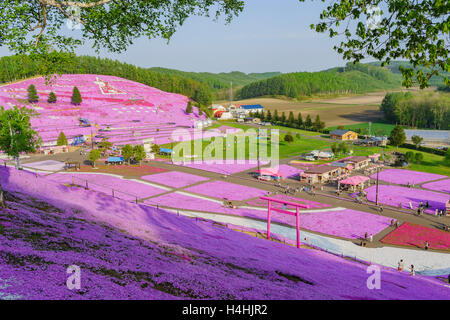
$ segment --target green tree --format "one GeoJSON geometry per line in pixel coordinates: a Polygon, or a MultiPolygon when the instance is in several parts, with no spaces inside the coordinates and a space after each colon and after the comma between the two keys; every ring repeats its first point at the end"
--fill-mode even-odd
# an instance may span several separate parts
{"type": "Polygon", "coordinates": [[[424,155],[421,153],[416,153],[415,156],[415,161],[419,164],[423,161],[424,155]]]}
{"type": "Polygon", "coordinates": [[[71,99],[71,103],[75,105],[78,105],[82,103],[82,99],[81,94],[78,88],[76,87],[74,87],[71,99]]]}
{"type": "Polygon", "coordinates": [[[107,139],[109,138],[103,138],[98,144],[98,149],[104,154],[105,154],[109,151],[112,150],[113,144],[107,139]]]}
{"type": "Polygon", "coordinates": [[[273,120],[274,122],[278,122],[280,119],[279,114],[278,116],[278,112],[279,111],[275,110],[273,116],[273,120]]]}
{"type": "Polygon", "coordinates": [[[294,112],[293,114],[292,110],[289,114],[287,122],[289,126],[293,126],[295,122],[294,112]]]}
{"type": "Polygon", "coordinates": [[[129,163],[130,159],[134,156],[134,150],[132,145],[128,144],[127,144],[123,146],[121,150],[121,154],[128,163],[129,163]]]}
{"type": "Polygon", "coordinates": [[[159,154],[160,150],[160,146],[156,144],[153,144],[152,147],[151,151],[153,152],[151,153],[159,154]]]}
{"type": "Polygon", "coordinates": [[[414,161],[415,157],[414,152],[410,151],[409,151],[405,153],[405,161],[409,163],[412,163],[414,161]]]}
{"type": "Polygon", "coordinates": [[[325,123],[321,121],[320,117],[321,116],[317,115],[314,123],[313,126],[317,131],[319,131],[325,128],[325,123]]]}
{"type": "Polygon", "coordinates": [[[34,111],[26,108],[19,108],[15,106],[13,109],[6,110],[2,107],[0,110],[0,149],[10,156],[14,158],[16,163],[16,168],[20,168],[20,162],[19,155],[24,152],[29,153],[37,152],[35,151],[40,145],[42,141],[37,132],[33,130],[29,119],[36,114],[34,111]]]}
{"type": "MultiPolygon", "coordinates": [[[[348,61],[358,62],[365,58],[372,57],[382,62],[382,67],[394,60],[405,59],[410,62],[411,67],[399,67],[403,77],[403,86],[411,87],[416,80],[422,89],[428,85],[429,79],[440,72],[449,71],[450,65],[448,58],[449,35],[450,29],[448,20],[450,5],[448,1],[436,1],[428,0],[422,1],[400,0],[396,1],[386,0],[365,2],[353,0],[339,0],[330,4],[320,15],[321,22],[310,26],[313,30],[323,33],[328,33],[330,37],[341,36],[345,38],[333,48],[348,61]],[[366,22],[376,21],[378,16],[380,21],[376,24],[366,22]],[[382,15],[380,9],[376,10],[377,6],[384,9],[382,15]],[[429,68],[414,68],[418,66],[429,68]]],[[[448,75],[444,75],[446,84],[450,83],[448,75]]]]}
{"type": "Polygon", "coordinates": [[[338,148],[339,152],[343,154],[347,154],[350,150],[348,145],[346,144],[348,143],[343,142],[339,144],[338,148]]]}
{"type": "Polygon", "coordinates": [[[297,118],[297,124],[298,128],[302,128],[303,126],[303,120],[302,115],[299,111],[297,118]]]}
{"type": "Polygon", "coordinates": [[[406,138],[406,136],[403,127],[399,125],[397,125],[391,132],[389,139],[391,142],[391,144],[397,147],[401,145],[405,142],[406,138]]]}
{"type": "MultiPolygon", "coordinates": [[[[21,168],[20,163],[20,153],[25,152],[35,152],[41,143],[41,139],[36,131],[33,130],[30,123],[30,119],[35,113],[34,111],[26,108],[19,108],[15,106],[13,109],[5,110],[2,106],[0,110],[0,150],[4,151],[9,156],[15,159],[16,168],[21,168]]],[[[0,180],[0,207],[6,207],[0,180]]]]}
{"type": "Polygon", "coordinates": [[[60,146],[64,146],[68,145],[68,140],[65,134],[63,133],[65,132],[60,132],[60,133],[57,139],[57,145],[60,146]]]}
{"type": "Polygon", "coordinates": [[[269,111],[268,109],[266,117],[266,121],[268,122],[272,121],[272,117],[270,109],[269,111]]]}
{"type": "Polygon", "coordinates": [[[306,129],[310,129],[312,126],[313,125],[312,120],[310,115],[308,114],[305,121],[304,125],[306,129]]]}
{"type": "Polygon", "coordinates": [[[189,114],[193,113],[193,109],[191,101],[189,101],[186,108],[186,113],[189,114]]]}
{"type": "Polygon", "coordinates": [[[448,148],[445,154],[445,158],[444,161],[447,166],[450,166],[450,148],[448,148]]]}
{"type": "Polygon", "coordinates": [[[138,161],[140,165],[141,163],[141,161],[146,158],[146,153],[144,147],[141,145],[136,145],[134,148],[134,157],[135,161],[138,161]]]}
{"type": "Polygon", "coordinates": [[[413,142],[413,143],[416,147],[416,150],[422,142],[423,140],[423,138],[419,136],[415,135],[414,134],[411,138],[413,142]]]}
{"type": "Polygon", "coordinates": [[[288,144],[289,144],[294,141],[294,140],[293,136],[289,133],[288,135],[287,133],[284,137],[284,141],[288,142],[288,144]]]}
{"type": "Polygon", "coordinates": [[[339,147],[337,143],[333,143],[331,146],[331,149],[334,154],[337,154],[339,151],[339,147]]]}
{"type": "Polygon", "coordinates": [[[296,139],[299,140],[301,139],[301,137],[300,133],[296,133],[296,139]]]}
{"type": "Polygon", "coordinates": [[[47,102],[50,103],[55,103],[57,102],[57,98],[55,93],[53,92],[54,91],[50,92],[47,102]]]}
{"type": "Polygon", "coordinates": [[[39,101],[39,99],[36,88],[35,87],[32,83],[27,89],[28,95],[28,102],[33,103],[35,103],[39,101]]]}
{"type": "Polygon", "coordinates": [[[98,149],[92,149],[89,154],[88,157],[89,161],[91,162],[93,167],[95,168],[95,162],[101,158],[101,151],[98,149]]]}
{"type": "Polygon", "coordinates": [[[282,114],[280,118],[281,123],[284,125],[286,125],[286,122],[287,120],[285,112],[282,112],[282,114]]]}

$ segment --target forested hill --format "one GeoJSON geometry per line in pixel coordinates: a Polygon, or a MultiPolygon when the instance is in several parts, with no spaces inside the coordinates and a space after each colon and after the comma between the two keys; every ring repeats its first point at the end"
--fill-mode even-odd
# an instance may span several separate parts
{"type": "Polygon", "coordinates": [[[400,88],[401,84],[401,77],[384,68],[363,64],[349,64],[345,67],[332,69],[320,72],[304,72],[284,74],[264,80],[255,82],[245,86],[240,90],[239,95],[240,99],[245,99],[264,96],[285,96],[299,99],[316,95],[346,94],[355,93],[362,93],[381,90],[400,88]]]}
{"type": "MultiPolygon", "coordinates": [[[[399,69],[400,66],[408,68],[411,68],[412,66],[409,62],[405,61],[394,61],[387,65],[385,66],[395,74],[401,74],[401,72],[399,69]]],[[[442,73],[438,76],[434,76],[430,78],[429,84],[432,86],[437,86],[439,87],[444,86],[444,77],[450,77],[450,73],[446,72],[440,71],[442,73]]],[[[380,66],[380,62],[373,62],[369,64],[375,66],[380,66]]],[[[417,68],[424,71],[429,71],[429,69],[422,67],[417,68]]]]}
{"type": "Polygon", "coordinates": [[[214,73],[202,72],[198,73],[194,72],[186,72],[177,70],[162,68],[150,68],[150,70],[167,74],[188,77],[200,82],[207,84],[211,89],[215,90],[230,89],[230,83],[232,82],[234,87],[244,86],[253,82],[270,78],[282,74],[279,72],[255,73],[251,73],[247,74],[242,72],[237,71],[226,73],[214,73]]]}
{"type": "MultiPolygon", "coordinates": [[[[113,60],[86,56],[71,56],[68,62],[58,67],[58,74],[90,74],[111,75],[142,83],[149,86],[157,88],[164,91],[186,95],[204,106],[209,105],[212,101],[212,92],[208,85],[187,77],[177,75],[158,72],[113,60]]],[[[0,59],[0,83],[5,83],[24,79],[39,75],[40,69],[39,65],[27,56],[5,56],[0,59]]]]}

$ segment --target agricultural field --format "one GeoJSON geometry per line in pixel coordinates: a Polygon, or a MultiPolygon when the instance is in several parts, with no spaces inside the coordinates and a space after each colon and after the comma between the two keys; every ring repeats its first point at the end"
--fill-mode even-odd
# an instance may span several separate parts
{"type": "MultiPolygon", "coordinates": [[[[370,121],[375,122],[379,121],[383,118],[383,114],[379,109],[379,105],[369,104],[351,104],[331,103],[319,101],[301,101],[277,98],[255,98],[243,100],[235,101],[232,103],[249,105],[254,104],[260,104],[265,107],[265,111],[270,110],[273,114],[274,110],[278,110],[279,114],[284,111],[287,115],[292,111],[296,117],[299,112],[301,112],[304,119],[309,114],[313,120],[318,115],[320,116],[321,120],[325,122],[327,126],[349,125],[353,124],[362,123],[370,121]]],[[[220,101],[216,103],[227,105],[230,103],[225,101],[220,101]]]]}

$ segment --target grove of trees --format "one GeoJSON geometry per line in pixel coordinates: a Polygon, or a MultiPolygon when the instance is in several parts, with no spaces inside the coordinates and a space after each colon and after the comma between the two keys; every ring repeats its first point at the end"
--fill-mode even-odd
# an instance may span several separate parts
{"type": "Polygon", "coordinates": [[[393,123],[416,128],[448,130],[450,127],[450,96],[445,93],[428,93],[416,94],[397,92],[387,94],[384,99],[380,108],[384,115],[386,121],[393,123]]]}

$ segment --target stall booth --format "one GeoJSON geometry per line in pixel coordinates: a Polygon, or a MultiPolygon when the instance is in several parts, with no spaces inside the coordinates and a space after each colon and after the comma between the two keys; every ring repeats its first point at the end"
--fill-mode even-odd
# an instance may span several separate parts
{"type": "Polygon", "coordinates": [[[362,190],[368,186],[369,186],[370,182],[370,178],[362,176],[355,176],[342,180],[338,182],[338,190],[341,190],[341,186],[343,186],[343,188],[347,188],[352,191],[355,192],[361,190],[362,190]]]}
{"type": "Polygon", "coordinates": [[[448,201],[447,199],[446,206],[446,215],[449,216],[450,216],[450,198],[448,201]]]}
{"type": "Polygon", "coordinates": [[[276,169],[272,168],[262,168],[262,169],[255,171],[255,177],[260,180],[269,181],[275,180],[278,181],[283,179],[283,177],[276,169]]]}

